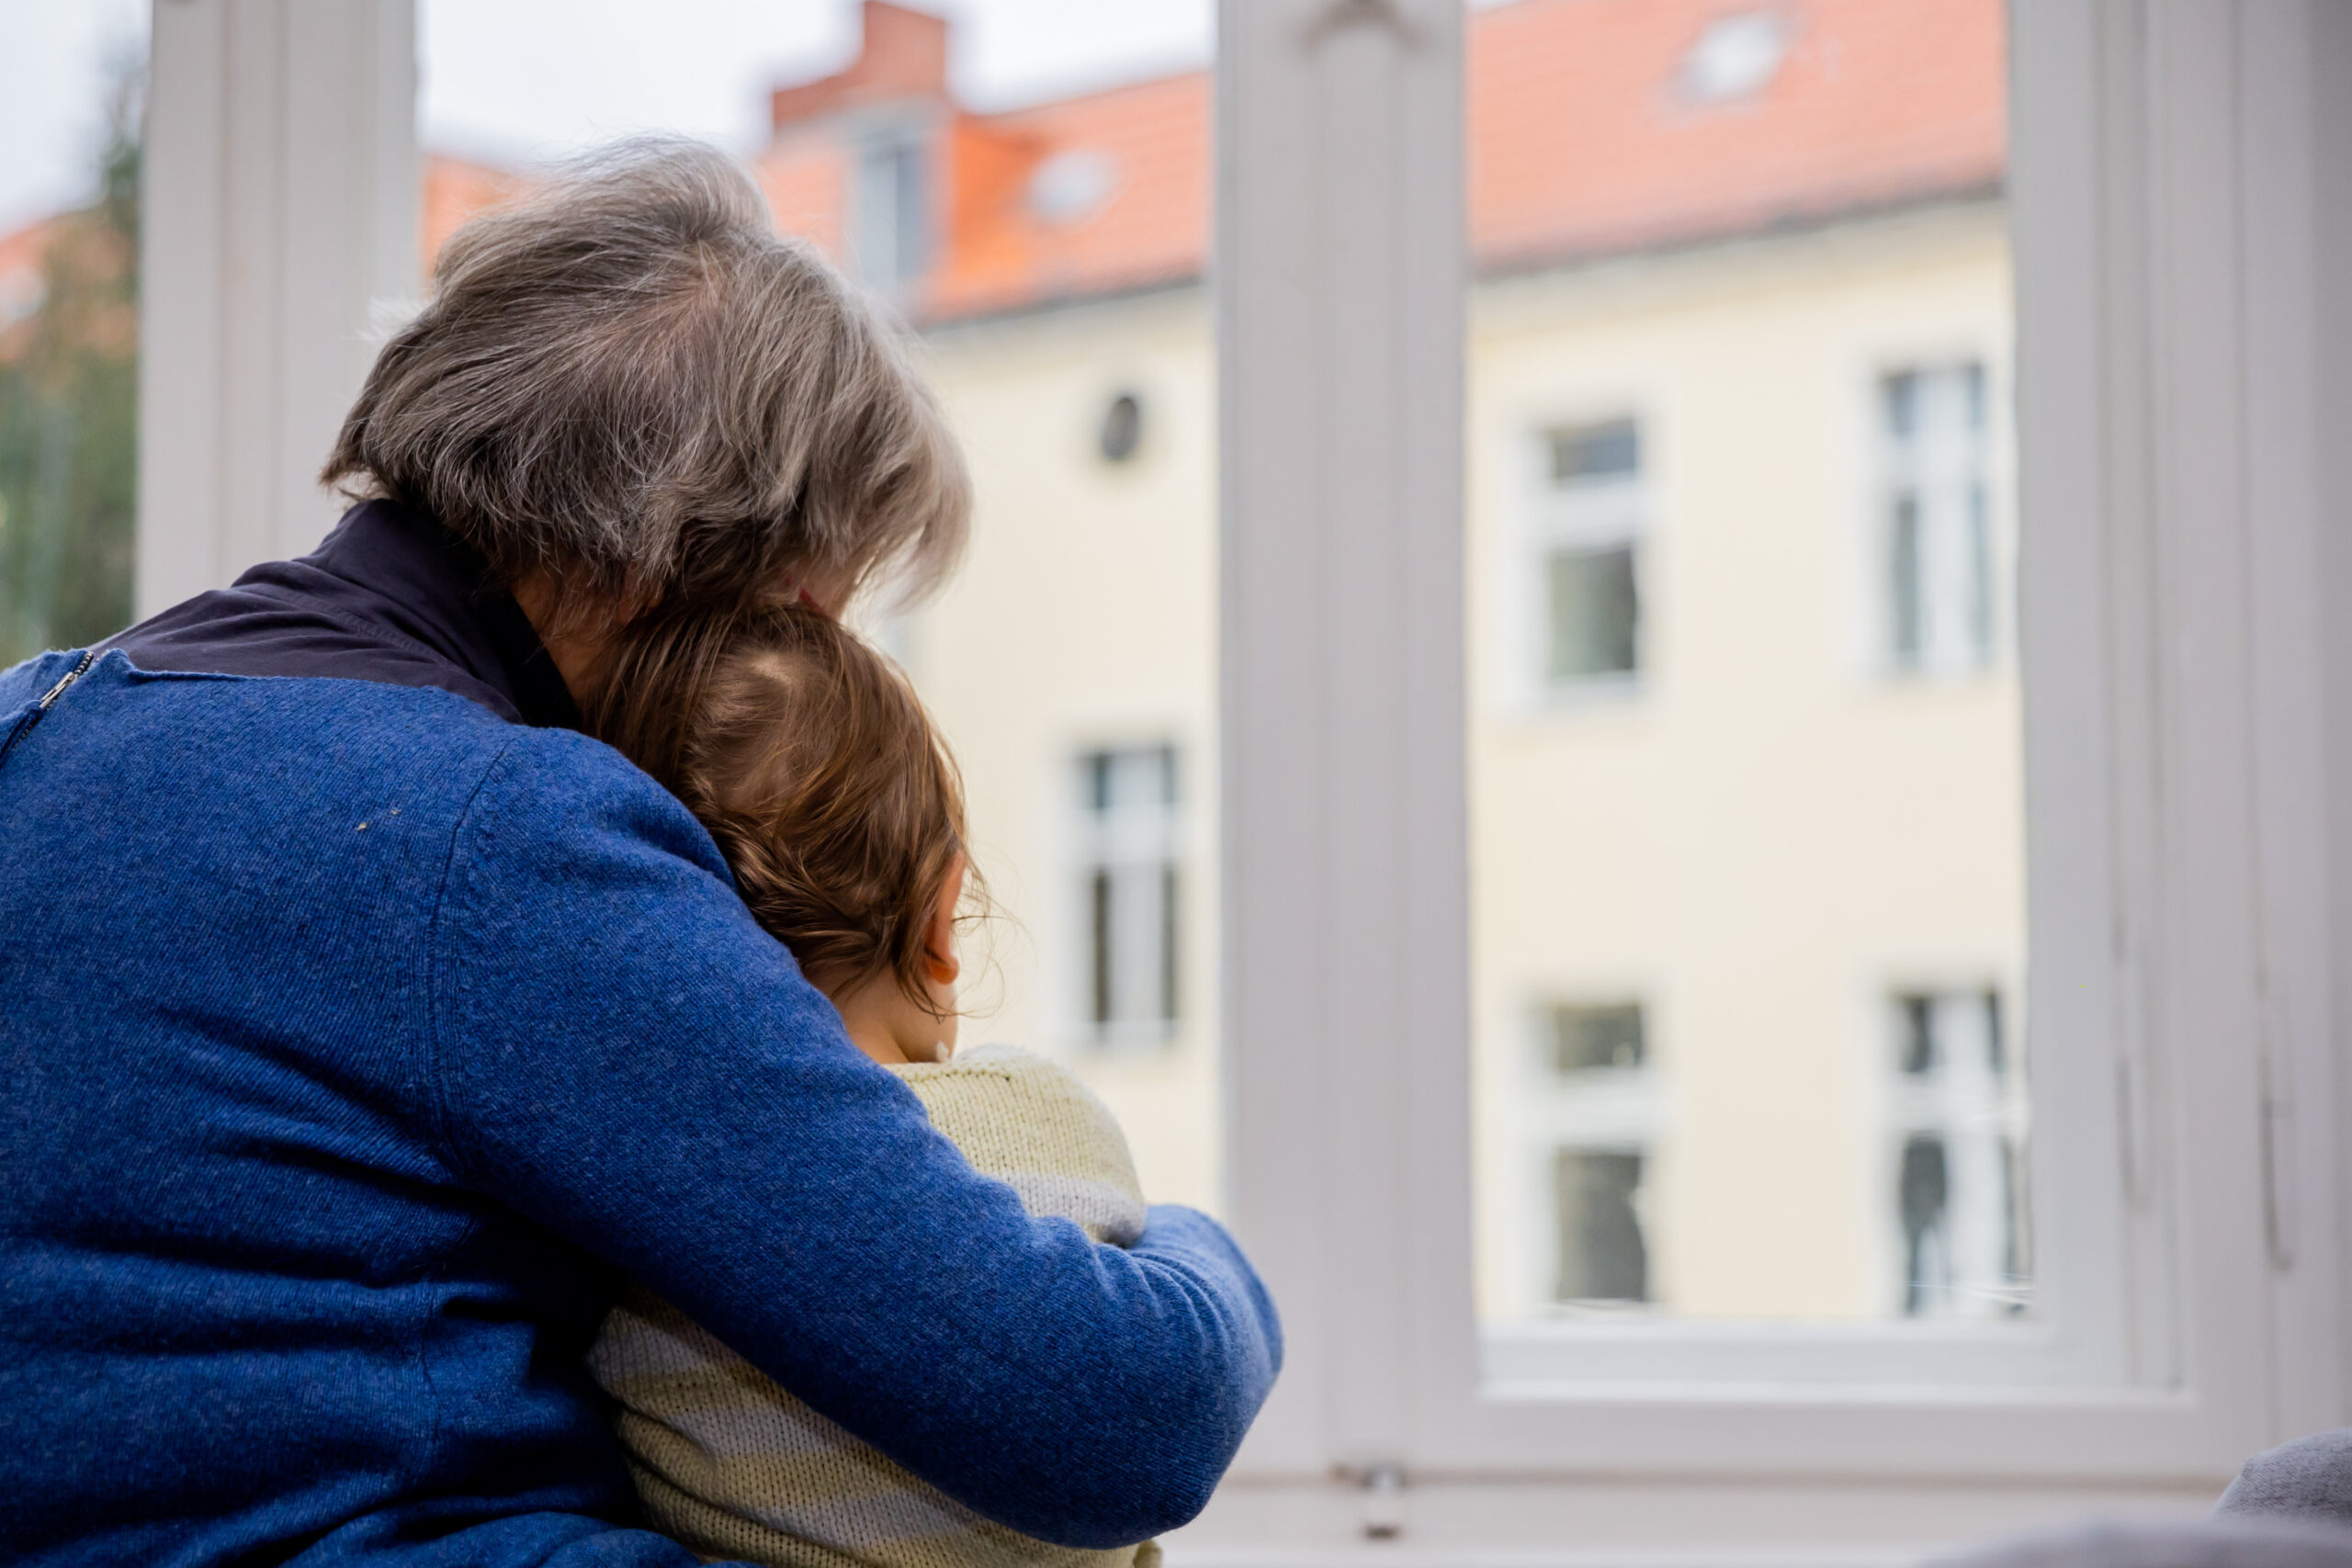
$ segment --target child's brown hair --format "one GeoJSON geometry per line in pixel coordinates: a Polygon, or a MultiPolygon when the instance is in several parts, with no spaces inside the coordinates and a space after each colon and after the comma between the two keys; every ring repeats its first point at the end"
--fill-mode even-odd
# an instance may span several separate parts
{"type": "Polygon", "coordinates": [[[906,678],[877,651],[820,611],[796,604],[746,608],[721,615],[655,612],[627,627],[605,665],[603,684],[587,715],[588,728],[674,794],[707,829],[731,867],[738,891],[760,924],[791,949],[811,983],[834,993],[887,973],[910,999],[931,1010],[925,936],[933,909],[966,844],[960,775],[906,678]]]}

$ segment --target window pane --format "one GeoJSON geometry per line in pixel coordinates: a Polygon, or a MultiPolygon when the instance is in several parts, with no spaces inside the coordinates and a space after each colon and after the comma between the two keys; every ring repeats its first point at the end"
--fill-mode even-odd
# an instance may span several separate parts
{"type": "Polygon", "coordinates": [[[902,140],[899,132],[868,142],[859,152],[858,179],[853,198],[856,235],[854,262],[867,278],[892,294],[921,277],[927,265],[931,224],[927,169],[929,152],[920,141],[902,140]]]}
{"type": "Polygon", "coordinates": [[[1638,1003],[1599,1006],[1562,1006],[1552,1011],[1552,1058],[1555,1071],[1565,1074],[1608,1069],[1630,1069],[1642,1066],[1645,1055],[1643,1015],[1638,1003]]]}
{"type": "Polygon", "coordinates": [[[1555,1158],[1554,1169],[1559,1233],[1559,1259],[1554,1297],[1562,1303],[1637,1303],[1648,1301],[1647,1256],[1639,1213],[1644,1160],[1638,1153],[1562,1149],[1555,1158]]]}
{"type": "Polygon", "coordinates": [[[1621,420],[1600,425],[1557,431],[1551,434],[1552,476],[1555,484],[1566,484],[1637,474],[1640,467],[1639,426],[1632,420],[1621,420]]]}
{"type": "Polygon", "coordinates": [[[1082,878],[1091,892],[1091,929],[1084,963],[1091,976],[1092,1007],[1081,1039],[1090,1045],[1165,1044],[1179,1020],[1180,998],[1176,984],[1182,942],[1177,890],[1183,870],[1176,747],[1159,745],[1088,752],[1080,762],[1086,814],[1079,830],[1082,878]]]}
{"type": "Polygon", "coordinates": [[[975,857],[996,913],[967,934],[965,1040],[1008,1042],[1065,1059],[1100,1092],[1124,1124],[1150,1199],[1216,1206],[1216,555],[1213,333],[1204,281],[1211,193],[1209,0],[1076,9],[1042,29],[1031,6],[985,0],[956,7],[861,6],[847,0],[748,10],[712,0],[677,0],[656,30],[589,27],[519,42],[505,0],[425,0],[427,222],[435,243],[466,213],[529,178],[535,164],[626,129],[679,131],[722,142],[752,161],[782,228],[817,244],[904,318],[967,457],[977,506],[962,571],[935,602],[902,614],[874,608],[865,626],[908,670],[957,757],[975,857]]]}
{"type": "Polygon", "coordinates": [[[1966,672],[1979,669],[1993,657],[1992,552],[1986,491],[1988,437],[1983,416],[1983,365],[1972,360],[1955,365],[1888,376],[1883,385],[1889,434],[1882,460],[1894,500],[1893,531],[1887,548],[1894,577],[1889,653],[1892,667],[1908,672],[1966,672]]]}
{"type": "Polygon", "coordinates": [[[1473,954],[1478,1301],[1513,1352],[1608,1318],[2001,1323],[2033,1312],[2029,1054],[2018,1011],[2025,942],[2018,678],[2013,625],[2004,12],[1999,0],[1728,7],[1704,0],[1518,0],[1467,8],[1473,289],[1468,377],[1473,954]]]}
{"type": "Polygon", "coordinates": [[[1895,1113],[1904,1139],[1896,1202],[1904,1235],[1903,1314],[1911,1316],[2013,1316],[2029,1303],[2030,1247],[2016,1175],[2026,1134],[2026,1100],[2004,1036],[2000,994],[1988,990],[1905,995],[1897,998],[1901,1076],[1895,1113]]]}
{"type": "MultiPolygon", "coordinates": [[[[895,628],[907,667],[953,743],[965,774],[977,858],[1001,913],[982,939],[990,961],[966,1038],[1001,1039],[1061,1056],[1088,1079],[1123,1122],[1151,1199],[1218,1206],[1216,931],[1216,479],[1213,321],[1204,280],[1211,212],[1209,4],[1200,0],[1186,48],[1154,70],[1102,58],[1091,85],[1072,75],[1010,107],[963,106],[941,120],[932,156],[934,226],[928,264],[907,295],[929,365],[971,467],[977,502],[970,553],[948,591],[895,628]]],[[[985,4],[955,13],[957,30],[990,26],[985,4]]],[[[1100,7],[1106,39],[1125,7],[1100,7]]]]}
{"type": "Polygon", "coordinates": [[[146,8],[111,1],[11,18],[8,47],[17,54],[12,79],[22,91],[0,107],[0,136],[9,152],[0,169],[0,669],[50,649],[88,645],[119,631],[131,620],[137,467],[139,82],[147,26],[146,8]]]}
{"type": "Polygon", "coordinates": [[[1638,602],[1633,547],[1623,546],[1594,550],[1558,550],[1546,562],[1552,651],[1547,672],[1555,682],[1567,682],[1599,675],[1630,673],[1637,669],[1638,602]]]}

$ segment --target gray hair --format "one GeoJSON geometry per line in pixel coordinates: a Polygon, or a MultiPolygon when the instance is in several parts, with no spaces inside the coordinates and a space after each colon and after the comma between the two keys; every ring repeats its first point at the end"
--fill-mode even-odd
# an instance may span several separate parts
{"type": "Polygon", "coordinates": [[[571,610],[587,602],[736,604],[793,577],[848,598],[882,579],[917,598],[951,571],[966,538],[971,498],[962,458],[899,334],[808,244],[778,237],[758,189],[741,165],[707,146],[666,140],[626,142],[566,167],[527,197],[469,220],[444,247],[428,306],[382,347],[322,475],[354,497],[384,497],[423,509],[482,554],[505,583],[544,570],[571,610]]]}

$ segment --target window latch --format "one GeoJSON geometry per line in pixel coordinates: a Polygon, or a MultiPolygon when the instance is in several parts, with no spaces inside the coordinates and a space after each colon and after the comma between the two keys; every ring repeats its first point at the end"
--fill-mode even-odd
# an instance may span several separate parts
{"type": "Polygon", "coordinates": [[[1402,1465],[1394,1461],[1376,1461],[1363,1466],[1343,1468],[1340,1478],[1353,1483],[1362,1493],[1362,1528],[1365,1539],[1382,1540],[1397,1539],[1404,1532],[1406,1473],[1402,1465]]]}
{"type": "Polygon", "coordinates": [[[1334,35],[1364,25],[1379,26],[1394,34],[1400,47],[1408,51],[1418,51],[1423,41],[1421,31],[1399,8],[1395,0],[1332,0],[1301,33],[1299,42],[1303,52],[1315,53],[1334,35]]]}

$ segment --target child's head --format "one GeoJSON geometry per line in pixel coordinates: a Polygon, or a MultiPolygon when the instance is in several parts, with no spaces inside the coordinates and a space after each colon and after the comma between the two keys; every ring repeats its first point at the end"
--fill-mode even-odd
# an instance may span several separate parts
{"type": "Polygon", "coordinates": [[[908,1060],[930,1059],[954,1043],[955,918],[965,883],[964,811],[958,773],[906,679],[881,655],[824,614],[797,605],[749,609],[727,616],[650,615],[625,632],[589,726],[679,797],[707,828],[732,869],[739,893],[763,927],[792,950],[808,978],[835,1000],[861,1047],[891,1060],[885,1038],[908,1060]]]}

